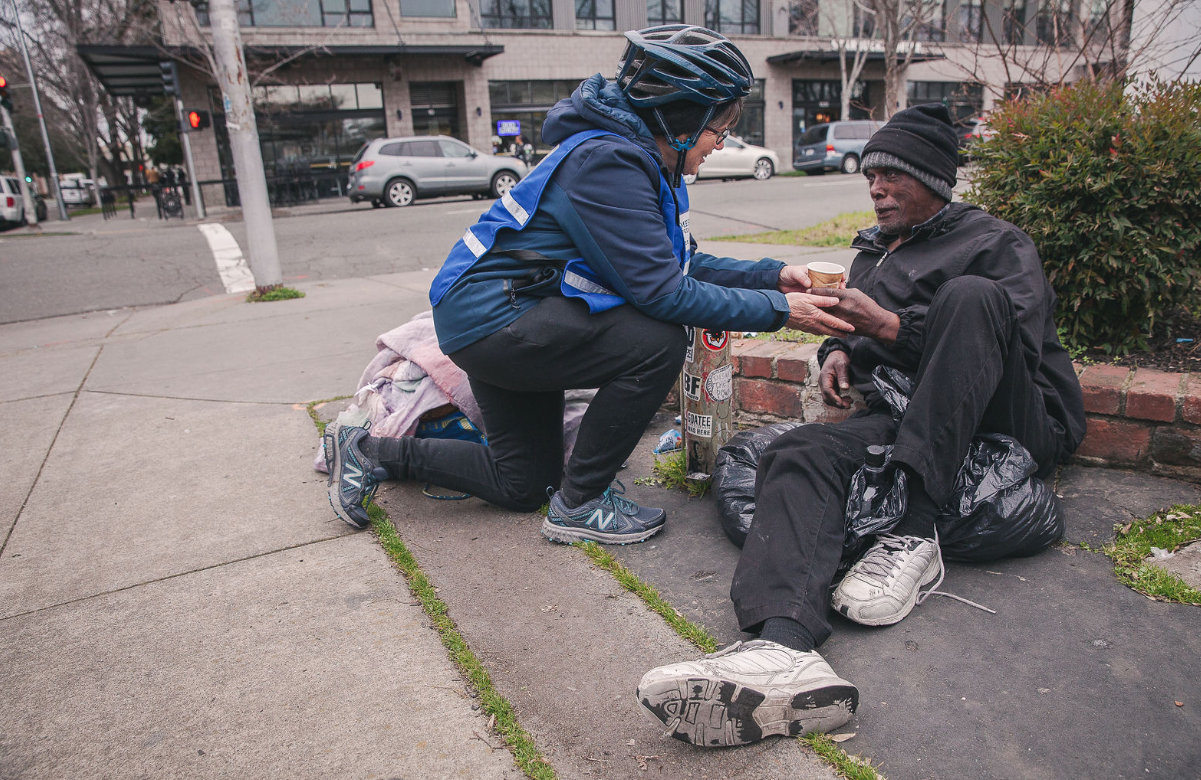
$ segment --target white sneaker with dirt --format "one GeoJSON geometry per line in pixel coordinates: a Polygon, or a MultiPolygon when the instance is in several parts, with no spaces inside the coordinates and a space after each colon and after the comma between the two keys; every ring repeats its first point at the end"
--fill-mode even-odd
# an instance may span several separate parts
{"type": "Polygon", "coordinates": [[[814,732],[828,732],[847,723],[859,703],[857,687],[837,676],[818,652],[800,652],[767,640],[740,642],[696,661],[660,667],[645,673],[637,689],[637,698],[651,714],[667,726],[672,737],[700,746],[727,746],[747,744],[772,735],[794,736],[814,732]]]}
{"type": "Polygon", "coordinates": [[[860,624],[874,626],[895,624],[907,616],[916,604],[920,604],[941,583],[944,571],[937,539],[884,534],[878,537],[877,542],[848,572],[831,597],[832,606],[839,613],[860,624]],[[924,594],[921,589],[931,583],[935,583],[924,594]]]}

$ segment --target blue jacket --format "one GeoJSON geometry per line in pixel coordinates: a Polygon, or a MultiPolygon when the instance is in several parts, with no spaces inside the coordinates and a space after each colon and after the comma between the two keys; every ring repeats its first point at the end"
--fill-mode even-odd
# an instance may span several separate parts
{"type": "Polygon", "coordinates": [[[659,206],[659,181],[667,174],[658,149],[646,125],[634,114],[618,88],[598,74],[583,82],[570,99],[561,101],[550,111],[542,133],[545,141],[556,144],[579,132],[600,128],[623,137],[602,136],[584,141],[563,160],[548,183],[538,207],[522,231],[501,230],[491,251],[485,254],[444,293],[433,312],[441,349],[448,355],[504,327],[546,296],[560,294],[557,284],[539,285],[538,264],[512,256],[525,250],[559,262],[582,257],[607,288],[618,293],[626,302],[654,319],[720,330],[776,330],[786,323],[789,311],[785,296],[775,289],[782,263],[771,259],[749,262],[694,252],[688,276],[683,275],[659,206]]]}

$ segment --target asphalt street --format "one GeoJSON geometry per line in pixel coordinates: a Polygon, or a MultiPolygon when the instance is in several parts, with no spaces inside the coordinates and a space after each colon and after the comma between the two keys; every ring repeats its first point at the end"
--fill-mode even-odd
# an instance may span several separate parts
{"type": "MultiPolygon", "coordinates": [[[[84,216],[68,223],[48,222],[42,236],[25,236],[12,232],[0,234],[0,324],[93,311],[178,302],[225,294],[209,244],[194,224],[159,222],[143,204],[134,220],[124,210],[107,223],[98,215],[84,216]]],[[[402,209],[378,209],[335,200],[283,213],[274,220],[285,283],[353,278],[439,267],[449,248],[491,203],[466,197],[421,201],[402,209]]],[[[706,251],[722,253],[721,245],[705,245],[704,238],[811,226],[844,212],[869,208],[866,186],[861,176],[828,175],[819,177],[776,177],[767,181],[702,181],[690,187],[692,230],[706,251]]],[[[245,224],[233,220],[223,223],[245,253],[245,224]]]]}

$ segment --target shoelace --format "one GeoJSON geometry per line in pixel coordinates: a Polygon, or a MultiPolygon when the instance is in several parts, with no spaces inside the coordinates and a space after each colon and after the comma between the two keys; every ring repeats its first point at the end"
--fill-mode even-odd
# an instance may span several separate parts
{"type": "MultiPolygon", "coordinates": [[[[891,534],[881,534],[877,540],[881,544],[872,548],[862,561],[858,573],[866,576],[882,588],[895,566],[895,558],[889,551],[899,552],[908,550],[909,545],[906,540],[920,537],[904,537],[891,534]]],[[[945,569],[938,540],[938,533],[936,527],[934,541],[938,562],[938,577],[927,590],[918,592],[916,603],[920,605],[931,595],[944,596],[961,602],[991,614],[996,614],[996,611],[975,602],[951,593],[937,590],[945,578],[945,569]]]]}
{"type": "Polygon", "coordinates": [[[624,497],[625,487],[623,483],[618,480],[614,480],[605,492],[608,497],[618,511],[627,516],[636,516],[641,507],[631,500],[624,497]]]}

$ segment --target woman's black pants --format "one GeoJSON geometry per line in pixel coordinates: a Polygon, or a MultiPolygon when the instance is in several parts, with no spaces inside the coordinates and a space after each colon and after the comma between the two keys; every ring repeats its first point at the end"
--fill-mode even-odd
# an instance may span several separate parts
{"type": "Polygon", "coordinates": [[[685,328],[649,318],[627,304],[593,315],[579,298],[551,297],[540,302],[510,325],[448,356],[467,373],[482,415],[489,446],[458,440],[418,439],[411,437],[379,439],[380,461],[393,478],[427,481],[442,487],[465,492],[496,505],[518,511],[533,511],[547,501],[547,488],[562,489],[569,505],[579,505],[604,492],[629,456],[680,373],[686,348],[685,328]],[[583,417],[569,463],[564,470],[563,427],[564,390],[599,388],[583,417]]]}

